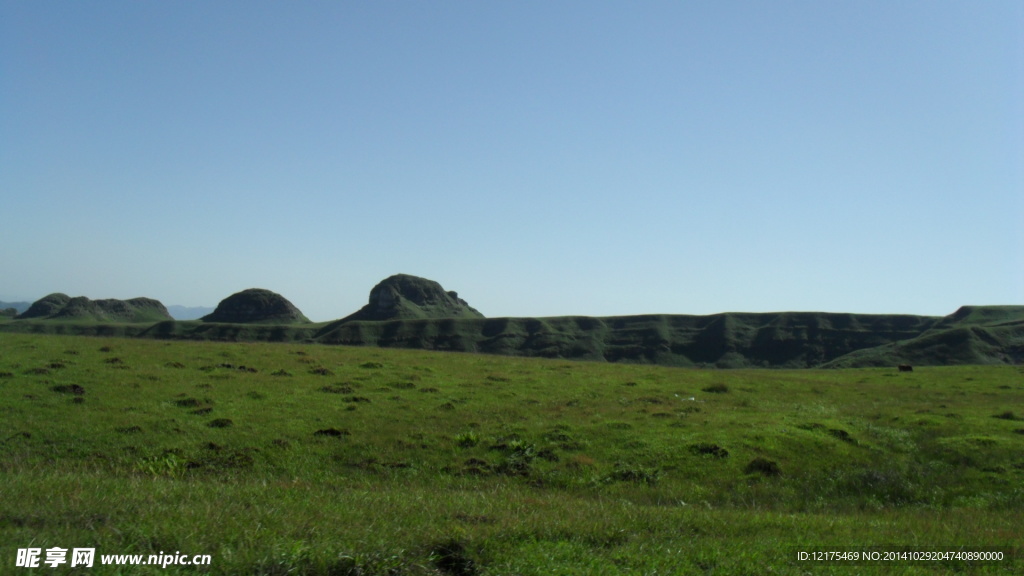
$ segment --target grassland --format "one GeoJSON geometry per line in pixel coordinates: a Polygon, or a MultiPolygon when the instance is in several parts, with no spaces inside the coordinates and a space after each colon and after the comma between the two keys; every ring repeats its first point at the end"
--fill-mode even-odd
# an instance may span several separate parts
{"type": "Polygon", "coordinates": [[[49,568],[13,568],[18,547],[95,547],[98,554],[211,554],[209,569],[96,566],[85,574],[524,574],[1016,574],[1024,570],[1024,559],[969,566],[961,563],[836,565],[796,563],[795,548],[890,546],[1020,548],[1024,531],[1024,373],[1018,365],[917,368],[911,374],[876,368],[836,370],[709,370],[293,343],[226,343],[0,333],[0,574],[63,573],[49,568]]]}

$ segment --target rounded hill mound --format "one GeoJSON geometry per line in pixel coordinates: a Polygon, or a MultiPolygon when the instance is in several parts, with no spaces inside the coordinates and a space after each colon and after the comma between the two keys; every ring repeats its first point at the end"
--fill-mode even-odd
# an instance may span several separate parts
{"type": "Polygon", "coordinates": [[[253,288],[233,294],[221,301],[213,312],[200,319],[205,322],[231,323],[284,324],[297,324],[310,322],[299,309],[281,295],[265,289],[253,288]]]}
{"type": "Polygon", "coordinates": [[[484,318],[484,315],[473,308],[454,291],[446,291],[438,282],[423,278],[405,274],[396,274],[380,282],[371,290],[368,304],[355,313],[343,319],[343,321],[380,321],[402,319],[462,318],[484,318]]]}
{"type": "Polygon", "coordinates": [[[36,301],[24,312],[17,317],[18,319],[41,318],[47,318],[60,312],[68,303],[71,299],[68,295],[61,293],[52,293],[36,301]]]}

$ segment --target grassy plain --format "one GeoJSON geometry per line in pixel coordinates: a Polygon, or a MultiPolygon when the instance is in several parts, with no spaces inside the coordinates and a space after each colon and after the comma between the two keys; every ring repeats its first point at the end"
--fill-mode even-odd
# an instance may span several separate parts
{"type": "Polygon", "coordinates": [[[292,343],[222,343],[0,333],[0,574],[55,574],[59,570],[14,568],[17,548],[95,547],[98,554],[210,554],[211,567],[95,567],[81,574],[481,574],[1016,574],[1024,570],[1024,558],[985,565],[956,563],[813,564],[795,562],[796,549],[908,546],[947,549],[969,546],[1020,548],[1024,538],[1024,371],[1018,366],[934,367],[901,374],[892,369],[806,370],[707,370],[292,343]]]}

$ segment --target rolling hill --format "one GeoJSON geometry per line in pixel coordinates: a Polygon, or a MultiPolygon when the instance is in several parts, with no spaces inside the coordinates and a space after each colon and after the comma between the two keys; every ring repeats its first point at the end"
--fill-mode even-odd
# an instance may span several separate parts
{"type": "Polygon", "coordinates": [[[117,322],[132,323],[155,322],[171,318],[163,304],[156,300],[148,298],[135,298],[127,300],[108,299],[94,300],[82,296],[73,298],[61,293],[53,293],[35,302],[24,312],[15,319],[50,320],[80,322],[117,322]]]}
{"type": "Polygon", "coordinates": [[[930,316],[812,312],[728,313],[709,315],[651,315],[602,317],[486,318],[451,291],[431,280],[400,274],[385,279],[372,288],[368,304],[354,314],[333,322],[311,323],[285,298],[268,290],[251,289],[230,296],[201,321],[174,321],[156,300],[92,301],[56,293],[41,299],[14,320],[0,319],[0,331],[75,334],[192,340],[302,342],[338,345],[421,349],[502,355],[692,367],[739,368],[842,368],[898,365],[1017,364],[1024,362],[1024,306],[964,306],[948,316],[930,316]]]}

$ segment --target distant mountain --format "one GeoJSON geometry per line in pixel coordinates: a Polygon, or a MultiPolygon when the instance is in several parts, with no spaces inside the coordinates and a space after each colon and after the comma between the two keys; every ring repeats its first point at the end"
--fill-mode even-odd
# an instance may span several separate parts
{"type": "Polygon", "coordinates": [[[108,299],[92,300],[86,297],[71,297],[62,293],[53,293],[35,302],[24,312],[15,318],[21,320],[31,319],[40,320],[57,320],[83,322],[124,322],[131,323],[154,322],[172,319],[160,301],[148,298],[135,298],[127,300],[108,299]]]}
{"type": "Polygon", "coordinates": [[[212,307],[189,307],[178,305],[169,305],[167,309],[172,318],[176,320],[195,320],[213,312],[216,309],[212,307]]]}
{"type": "Polygon", "coordinates": [[[31,303],[22,301],[14,302],[10,302],[0,301],[0,310],[4,310],[11,309],[15,310],[15,314],[20,314],[26,311],[30,307],[31,303]]]}

